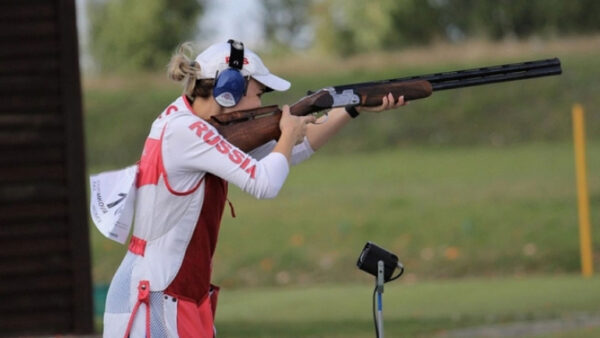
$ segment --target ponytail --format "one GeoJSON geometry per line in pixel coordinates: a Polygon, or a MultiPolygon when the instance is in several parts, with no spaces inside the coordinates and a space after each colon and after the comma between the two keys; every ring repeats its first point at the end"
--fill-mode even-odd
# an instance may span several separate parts
{"type": "Polygon", "coordinates": [[[185,42],[179,46],[176,53],[172,56],[167,68],[167,74],[170,79],[177,82],[183,82],[183,92],[192,102],[197,95],[205,98],[211,95],[214,79],[198,79],[201,69],[200,65],[189,56],[193,54],[193,46],[191,42],[185,42]]]}

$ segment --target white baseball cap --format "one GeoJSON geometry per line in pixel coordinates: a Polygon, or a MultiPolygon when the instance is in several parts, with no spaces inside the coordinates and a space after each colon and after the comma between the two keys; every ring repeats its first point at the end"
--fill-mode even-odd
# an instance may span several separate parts
{"type": "MultiPolygon", "coordinates": [[[[290,82],[284,79],[270,73],[258,55],[245,47],[244,52],[243,66],[240,73],[244,76],[250,76],[260,83],[273,90],[280,91],[287,91],[291,86],[290,82]]],[[[229,68],[229,59],[231,51],[231,44],[226,42],[212,45],[205,50],[196,57],[195,61],[199,63],[201,69],[200,73],[196,79],[213,79],[217,73],[229,68]]]]}

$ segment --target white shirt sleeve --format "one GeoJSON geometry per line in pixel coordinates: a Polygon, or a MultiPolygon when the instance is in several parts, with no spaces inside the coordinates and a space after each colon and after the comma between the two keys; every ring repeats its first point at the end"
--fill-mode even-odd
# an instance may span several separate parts
{"type": "Polygon", "coordinates": [[[282,187],[289,172],[289,165],[284,155],[279,153],[271,153],[258,160],[247,154],[231,144],[221,136],[215,128],[206,122],[192,115],[182,115],[171,120],[166,127],[162,137],[162,151],[164,166],[171,185],[183,190],[192,186],[195,182],[190,181],[190,177],[198,177],[190,174],[200,171],[207,172],[218,176],[239,187],[244,191],[258,198],[274,198],[282,187]]]}
{"type": "Polygon", "coordinates": [[[294,165],[298,164],[302,162],[311,157],[314,152],[315,152],[312,148],[309,142],[307,137],[305,137],[302,143],[298,144],[299,145],[294,146],[292,153],[291,164],[294,165]]]}
{"type": "MultiPolygon", "coordinates": [[[[302,143],[295,145],[293,149],[292,148],[291,164],[294,165],[298,164],[311,157],[314,151],[310,145],[308,138],[305,137],[302,143]]],[[[270,154],[276,145],[276,140],[271,141],[266,143],[249,152],[251,156],[257,159],[261,159],[270,154]]]]}
{"type": "Polygon", "coordinates": [[[254,158],[259,160],[265,157],[272,152],[272,151],[276,145],[276,140],[272,140],[248,152],[248,154],[254,158]]]}

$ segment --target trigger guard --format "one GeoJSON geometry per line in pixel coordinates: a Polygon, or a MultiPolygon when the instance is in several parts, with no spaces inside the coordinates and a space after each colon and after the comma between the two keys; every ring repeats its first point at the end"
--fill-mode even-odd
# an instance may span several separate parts
{"type": "Polygon", "coordinates": [[[321,122],[316,122],[312,124],[316,125],[320,125],[323,124],[327,122],[329,118],[329,112],[325,112],[323,116],[325,116],[325,119],[321,122]]]}

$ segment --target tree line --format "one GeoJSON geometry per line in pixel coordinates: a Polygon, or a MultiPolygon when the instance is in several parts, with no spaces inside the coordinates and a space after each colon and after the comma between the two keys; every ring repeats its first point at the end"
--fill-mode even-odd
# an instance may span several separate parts
{"type": "MultiPolygon", "coordinates": [[[[534,36],[545,38],[569,35],[591,34],[600,30],[600,20],[596,17],[600,10],[600,0],[487,0],[379,0],[375,1],[353,0],[262,0],[261,4],[265,15],[263,32],[269,47],[281,49],[315,49],[340,55],[350,55],[363,52],[382,50],[395,50],[417,45],[424,45],[439,41],[455,42],[467,39],[481,39],[500,40],[508,38],[525,39],[534,36]]],[[[206,1],[196,0],[94,0],[89,6],[91,52],[97,64],[107,70],[155,70],[164,66],[175,47],[174,43],[194,38],[195,32],[193,28],[206,8],[206,1]]]]}

